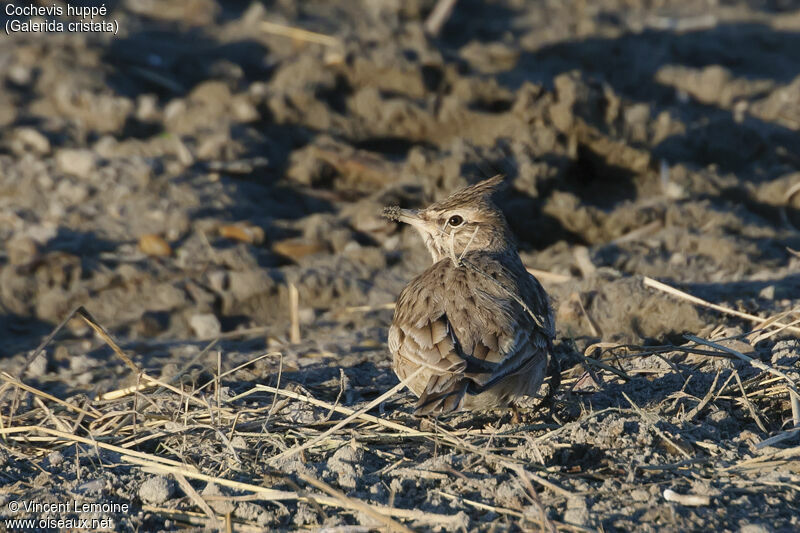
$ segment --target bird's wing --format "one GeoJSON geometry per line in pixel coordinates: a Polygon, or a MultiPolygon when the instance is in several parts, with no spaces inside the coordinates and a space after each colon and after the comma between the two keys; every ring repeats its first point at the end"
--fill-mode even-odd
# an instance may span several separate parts
{"type": "MultiPolygon", "coordinates": [[[[499,297],[495,294],[483,300],[473,301],[468,306],[457,299],[471,291],[454,291],[439,300],[432,299],[412,283],[403,291],[398,299],[395,316],[389,335],[389,347],[394,356],[393,368],[402,381],[419,368],[424,368],[407,386],[418,396],[417,414],[437,412],[444,413],[461,408],[466,394],[478,394],[492,387],[507,377],[546,364],[551,334],[538,326],[543,320],[533,320],[513,297],[499,297]]],[[[541,382],[538,370],[532,376],[531,389],[536,389],[541,382]]],[[[545,323],[549,325],[553,321],[545,302],[545,323]]],[[[532,301],[526,306],[541,311],[541,302],[532,301]]]]}
{"type": "MultiPolygon", "coordinates": [[[[505,319],[495,322],[503,326],[495,329],[484,327],[482,336],[472,355],[494,364],[492,371],[465,374],[476,384],[471,389],[478,393],[490,388],[507,377],[522,372],[529,372],[534,366],[546,367],[548,355],[552,348],[552,339],[554,335],[554,323],[552,311],[547,300],[546,293],[535,278],[526,273],[519,278],[521,287],[515,291],[516,297],[510,295],[506,298],[497,299],[498,311],[511,309],[505,315],[505,319]]],[[[532,374],[529,392],[537,390],[544,376],[537,371],[532,374]]]]}
{"type": "Polygon", "coordinates": [[[452,334],[446,314],[438,317],[414,323],[396,320],[390,329],[388,342],[390,350],[394,355],[393,368],[400,379],[404,381],[419,368],[424,369],[406,385],[419,397],[418,407],[426,404],[429,398],[440,398],[443,403],[445,395],[452,397],[448,403],[456,402],[449,410],[454,410],[461,399],[450,393],[456,390],[463,378],[468,363],[458,355],[457,341],[452,334]]]}

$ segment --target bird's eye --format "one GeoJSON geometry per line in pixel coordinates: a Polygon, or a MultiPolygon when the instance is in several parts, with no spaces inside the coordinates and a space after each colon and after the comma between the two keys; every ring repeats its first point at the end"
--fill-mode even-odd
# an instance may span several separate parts
{"type": "Polygon", "coordinates": [[[462,217],[458,215],[454,215],[449,218],[448,223],[451,227],[457,227],[461,225],[464,221],[462,217]]]}

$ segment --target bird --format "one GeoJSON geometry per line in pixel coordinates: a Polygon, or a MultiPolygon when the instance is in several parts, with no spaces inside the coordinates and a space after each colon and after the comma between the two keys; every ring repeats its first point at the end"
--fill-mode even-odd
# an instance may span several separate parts
{"type": "MultiPolygon", "coordinates": [[[[558,362],[551,356],[555,334],[555,321],[549,297],[540,283],[523,265],[514,236],[502,212],[490,198],[503,182],[503,176],[495,176],[459,190],[419,211],[395,206],[385,208],[383,215],[391,220],[408,224],[418,230],[434,263],[409,282],[398,296],[388,338],[393,370],[418,399],[414,414],[436,416],[458,411],[482,411],[516,406],[523,397],[536,395],[548,370],[548,360],[558,362]]],[[[548,398],[552,397],[557,385],[555,372],[549,388],[548,398]]]]}

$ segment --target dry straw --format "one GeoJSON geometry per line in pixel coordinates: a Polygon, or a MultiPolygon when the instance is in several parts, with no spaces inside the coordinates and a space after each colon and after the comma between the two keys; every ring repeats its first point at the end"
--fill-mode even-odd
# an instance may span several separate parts
{"type": "MultiPolygon", "coordinates": [[[[412,527],[459,527],[462,519],[456,514],[444,514],[372,504],[349,496],[321,480],[301,475],[274,474],[289,491],[252,474],[252,465],[245,466],[233,442],[237,437],[262,450],[255,466],[280,465],[296,456],[305,461],[307,454],[325,454],[350,442],[392,461],[378,473],[385,476],[403,462],[384,449],[413,441],[436,450],[443,446],[489,466],[500,475],[515,478],[526,489],[536,513],[506,508],[437,489],[435,493],[453,504],[496,513],[549,530],[582,531],[586,529],[549,519],[537,491],[546,491],[549,505],[588,495],[601,496],[597,490],[574,491],[568,477],[513,455],[521,438],[537,449],[540,444],[554,445],[575,427],[612,412],[637,416],[682,462],[664,465],[641,465],[640,470],[674,472],[705,464],[704,477],[743,476],[789,464],[800,456],[800,447],[776,450],[772,447],[798,436],[796,427],[768,434],[781,410],[765,409],[788,397],[796,424],[799,418],[798,385],[787,371],[755,359],[728,345],[726,340],[687,336],[689,344],[651,347],[602,343],[588,347],[580,364],[562,372],[562,382],[576,384],[589,375],[597,383],[632,380],[642,369],[630,367],[629,361],[658,356],[670,364],[651,373],[679,372],[688,383],[696,369],[720,357],[737,358],[758,372],[744,380],[736,370],[718,370],[706,393],[695,399],[681,390],[671,396],[672,405],[693,400],[695,405],[677,418],[690,424],[719,401],[732,401],[741,406],[766,436],[756,447],[762,454],[727,465],[709,466],[721,456],[718,444],[702,441],[687,443],[680,435],[662,430],[662,407],[640,406],[624,393],[631,409],[612,408],[586,412],[577,420],[561,425],[519,426],[489,433],[480,428],[454,429],[442,420],[433,425],[407,417],[404,409],[395,409],[390,416],[376,416],[368,411],[395,399],[404,386],[402,382],[358,408],[339,405],[344,385],[334,403],[316,398],[302,389],[282,383],[283,357],[279,352],[263,353],[232,369],[224,370],[222,353],[215,338],[189,364],[212,358],[213,380],[190,389],[177,382],[190,365],[186,366],[169,379],[157,379],[141,369],[134,361],[87,311],[80,307],[71,314],[85,321],[131,372],[134,384],[90,398],[60,398],[29,384],[19,375],[0,372],[0,395],[8,408],[0,414],[0,434],[7,444],[34,454],[69,445],[81,453],[106,451],[121,454],[122,464],[104,464],[104,468],[132,467],[174,477],[197,512],[151,507],[146,510],[183,523],[216,529],[257,530],[257,525],[227,516],[217,516],[206,497],[192,486],[191,480],[220,485],[262,501],[307,501],[323,517],[325,508],[334,508],[365,517],[385,530],[407,532],[412,527]],[[275,385],[258,384],[230,398],[219,393],[230,376],[265,359],[279,366],[275,385]],[[313,423],[298,425],[281,414],[290,406],[310,408],[321,415],[313,423]],[[701,361],[692,369],[674,362],[687,354],[701,361]],[[198,462],[196,452],[205,446],[218,451],[198,462]]],[[[790,311],[766,319],[712,304],[646,277],[645,285],[757,324],[755,330],[734,340],[754,343],[781,333],[796,333],[797,313],[790,311]]],[[[684,505],[706,505],[704,498],[665,492],[665,499],[684,505]]],[[[428,472],[425,478],[438,483],[463,474],[452,469],[441,472],[428,472]]],[[[26,365],[39,356],[68,320],[63,321],[29,358],[26,365]]],[[[263,334],[257,327],[250,333],[263,334]]]]}

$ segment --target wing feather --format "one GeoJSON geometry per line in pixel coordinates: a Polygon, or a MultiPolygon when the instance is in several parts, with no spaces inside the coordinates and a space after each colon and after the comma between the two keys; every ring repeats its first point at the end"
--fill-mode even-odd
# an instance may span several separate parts
{"type": "MultiPolygon", "coordinates": [[[[538,313],[534,319],[512,296],[496,291],[492,294],[469,281],[469,273],[453,270],[465,284],[434,298],[417,298],[424,288],[422,281],[424,274],[413,281],[400,295],[388,342],[394,357],[393,368],[400,378],[410,375],[419,367],[424,368],[408,386],[418,397],[417,414],[444,413],[462,408],[470,395],[478,395],[516,375],[525,375],[525,379],[511,381],[522,384],[522,391],[512,390],[497,396],[505,399],[523,393],[534,394],[543,377],[554,331],[552,313],[546,301],[546,296],[536,280],[526,274],[510,286],[516,293],[526,295],[524,304],[538,313]],[[475,313],[465,307],[465,300],[480,306],[475,313]],[[455,328],[447,315],[452,312],[460,328],[455,328]]],[[[434,269],[447,267],[436,263],[429,272],[441,277],[434,269]]],[[[506,282],[515,277],[500,268],[506,282]]]]}

